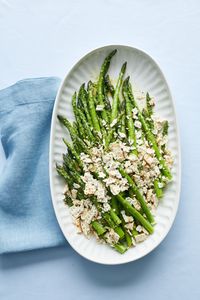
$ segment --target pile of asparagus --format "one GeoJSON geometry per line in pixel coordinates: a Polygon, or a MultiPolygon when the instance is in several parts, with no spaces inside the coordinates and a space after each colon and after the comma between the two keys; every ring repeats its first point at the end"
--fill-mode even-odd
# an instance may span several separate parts
{"type": "MultiPolygon", "coordinates": [[[[84,83],[80,88],[77,95],[76,91],[72,97],[72,103],[75,119],[73,123],[69,122],[65,117],[58,115],[58,119],[69,131],[71,138],[71,143],[64,139],[63,140],[67,147],[67,153],[63,155],[63,165],[56,165],[58,174],[64,178],[67,184],[69,189],[73,189],[74,183],[78,184],[82,188],[79,188],[76,197],[81,201],[89,197],[84,194],[85,182],[81,179],[84,173],[83,164],[79,154],[83,153],[90,154],[90,149],[95,146],[103,146],[105,150],[109,149],[109,145],[114,141],[120,132],[122,141],[132,146],[132,153],[136,156],[138,155],[134,121],[132,116],[134,107],[138,110],[138,119],[142,125],[142,130],[144,137],[155,152],[155,155],[159,162],[162,175],[162,178],[156,178],[154,182],[154,187],[157,198],[161,198],[163,194],[163,190],[159,184],[163,178],[171,180],[172,176],[159,147],[157,143],[156,138],[152,131],[154,125],[151,119],[152,113],[152,107],[149,103],[150,99],[148,92],[146,98],[146,107],[141,111],[134,97],[129,76],[124,81],[124,75],[126,71],[126,62],[122,65],[115,88],[113,85],[107,72],[109,68],[112,57],[116,54],[117,50],[113,50],[105,59],[101,67],[100,73],[97,82],[88,81],[87,88],[84,83]]],[[[113,196],[108,187],[108,192],[111,197],[110,205],[111,209],[107,212],[102,212],[102,207],[96,196],[92,195],[89,198],[101,214],[101,219],[91,221],[91,227],[98,235],[100,239],[104,240],[108,228],[113,228],[115,232],[119,235],[119,240],[116,244],[112,245],[118,252],[123,253],[132,245],[134,236],[138,234],[134,228],[131,233],[126,230],[121,212],[122,208],[129,215],[133,217],[135,223],[142,225],[149,234],[153,233],[154,218],[143,195],[131,175],[127,174],[123,167],[119,167],[119,171],[123,177],[127,179],[129,186],[128,195],[136,197],[141,207],[139,211],[128,201],[123,193],[113,196]]],[[[70,206],[73,205],[72,199],[66,194],[65,203],[70,206]]],[[[92,175],[100,181],[99,174],[94,172],[92,175]]],[[[166,135],[168,128],[168,123],[166,122],[164,128],[166,135]]]]}

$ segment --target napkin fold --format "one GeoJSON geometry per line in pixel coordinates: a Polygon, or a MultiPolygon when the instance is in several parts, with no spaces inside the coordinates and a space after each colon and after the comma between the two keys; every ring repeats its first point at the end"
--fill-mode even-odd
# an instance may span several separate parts
{"type": "Polygon", "coordinates": [[[49,159],[49,146],[50,126],[53,106],[60,79],[53,77],[48,78],[40,78],[23,80],[5,89],[0,91],[0,136],[6,158],[5,164],[0,169],[0,253],[13,252],[60,245],[65,242],[64,238],[57,223],[52,206],[49,185],[49,173],[48,169],[49,159]]]}

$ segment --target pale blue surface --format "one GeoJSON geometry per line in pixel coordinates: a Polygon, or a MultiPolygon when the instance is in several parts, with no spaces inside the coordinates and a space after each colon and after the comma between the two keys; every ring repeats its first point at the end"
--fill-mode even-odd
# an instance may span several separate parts
{"type": "Polygon", "coordinates": [[[141,260],[127,265],[113,267],[96,265],[85,260],[79,256],[69,247],[7,255],[0,258],[0,299],[6,300],[37,299],[63,300],[84,299],[121,299],[184,300],[189,299],[196,300],[200,299],[200,287],[199,283],[200,265],[200,211],[199,188],[200,142],[199,137],[200,125],[199,116],[200,108],[199,93],[198,89],[200,85],[200,1],[133,1],[129,0],[85,1],[50,1],[35,1],[31,4],[24,0],[18,1],[0,1],[0,34],[1,40],[0,59],[1,73],[0,86],[4,87],[22,78],[54,75],[62,77],[71,65],[85,52],[100,45],[114,43],[129,44],[144,49],[158,61],[167,78],[173,94],[178,115],[181,135],[182,157],[182,188],[180,205],[176,220],[172,229],[162,244],[153,252],[141,260]]]}

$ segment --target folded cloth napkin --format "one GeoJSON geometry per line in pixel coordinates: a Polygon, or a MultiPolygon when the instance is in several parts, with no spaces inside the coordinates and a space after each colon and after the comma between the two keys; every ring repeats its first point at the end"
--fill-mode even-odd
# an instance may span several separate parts
{"type": "Polygon", "coordinates": [[[22,80],[12,86],[0,91],[0,136],[5,153],[6,159],[5,165],[1,166],[0,179],[0,253],[13,252],[53,246],[59,245],[64,243],[64,238],[57,223],[52,206],[50,193],[49,182],[48,160],[50,127],[53,105],[60,80],[57,78],[42,78],[22,80]]]}

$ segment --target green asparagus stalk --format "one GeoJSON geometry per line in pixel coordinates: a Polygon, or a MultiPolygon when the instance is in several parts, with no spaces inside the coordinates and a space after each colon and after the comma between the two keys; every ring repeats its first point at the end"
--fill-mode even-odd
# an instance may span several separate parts
{"type": "Polygon", "coordinates": [[[82,162],[78,154],[74,148],[72,144],[70,144],[67,140],[63,138],[63,142],[64,142],[68,149],[72,154],[80,166],[82,167],[82,162]]]}
{"type": "Polygon", "coordinates": [[[142,209],[150,223],[154,224],[154,219],[145,201],[145,200],[139,190],[134,182],[130,176],[121,168],[119,168],[119,170],[122,176],[127,179],[128,183],[130,184],[131,188],[133,191],[136,197],[140,204],[142,209]]]}
{"type": "Polygon", "coordinates": [[[134,237],[138,235],[138,233],[135,228],[134,228],[131,233],[132,233],[133,238],[134,237]]]}
{"type": "Polygon", "coordinates": [[[134,98],[132,91],[131,85],[129,82],[129,77],[128,80],[128,84],[127,82],[128,88],[128,96],[132,103],[134,107],[136,107],[138,110],[138,118],[141,123],[147,139],[150,144],[151,144],[153,149],[154,149],[155,153],[156,156],[159,161],[159,162],[162,167],[161,172],[162,170],[163,175],[167,177],[169,180],[173,178],[172,177],[171,173],[166,164],[164,158],[163,160],[162,154],[161,154],[155,138],[153,134],[151,132],[148,125],[145,120],[141,112],[140,111],[138,106],[134,98]]]}
{"type": "Polygon", "coordinates": [[[121,220],[118,216],[113,209],[110,209],[109,213],[110,211],[110,215],[112,219],[116,225],[120,225],[121,224],[121,220]]]}
{"type": "Polygon", "coordinates": [[[169,124],[168,121],[165,121],[163,125],[163,131],[162,129],[163,136],[168,135],[169,124]]]}
{"type": "Polygon", "coordinates": [[[120,227],[122,226],[117,226],[119,227],[115,227],[114,231],[115,229],[115,231],[119,236],[120,240],[124,238],[125,234],[122,228],[120,227]]]}
{"type": "Polygon", "coordinates": [[[119,208],[117,200],[115,197],[112,197],[111,202],[112,211],[113,209],[118,216],[119,213],[119,208]]]}
{"type": "Polygon", "coordinates": [[[125,232],[125,237],[128,248],[130,248],[132,245],[132,240],[131,236],[127,231],[127,229],[126,231],[123,227],[123,229],[125,232]]]}
{"type": "Polygon", "coordinates": [[[150,130],[152,131],[154,128],[154,123],[152,119],[153,112],[153,108],[150,102],[151,100],[149,93],[147,93],[146,96],[146,109],[145,107],[142,111],[142,115],[144,116],[145,120],[148,125],[150,130]]]}
{"type": "Polygon", "coordinates": [[[147,91],[146,98],[146,106],[149,118],[150,117],[151,117],[153,113],[153,109],[151,104],[150,103],[151,99],[149,94],[147,91]]]}
{"type": "Polygon", "coordinates": [[[118,200],[122,205],[125,209],[126,210],[137,220],[141,223],[144,228],[151,234],[152,234],[154,230],[152,225],[133,207],[130,203],[119,194],[116,196],[118,200]]]}
{"type": "MultiPolygon", "coordinates": [[[[146,122],[149,127],[150,130],[152,131],[154,128],[154,124],[153,120],[149,116],[147,109],[144,108],[142,111],[142,114],[145,119],[146,122]]],[[[144,132],[143,134],[143,141],[144,139],[144,132]]]]}
{"type": "Polygon", "coordinates": [[[77,109],[77,115],[81,122],[85,132],[85,135],[90,142],[94,143],[95,141],[95,139],[89,125],[88,124],[85,116],[81,110],[79,109],[77,109]]]}
{"type": "Polygon", "coordinates": [[[93,228],[99,236],[103,235],[106,231],[106,230],[100,222],[96,221],[92,221],[91,223],[93,228]]]}
{"type": "Polygon", "coordinates": [[[124,134],[125,138],[126,136],[126,126],[125,113],[122,117],[121,121],[121,125],[118,131],[123,134],[124,134]]]}
{"type": "Polygon", "coordinates": [[[79,133],[80,138],[85,141],[86,139],[87,141],[87,135],[85,133],[83,125],[80,119],[77,121],[79,133]]]}
{"type": "Polygon", "coordinates": [[[111,95],[113,98],[115,90],[114,87],[111,82],[109,75],[107,74],[105,78],[105,85],[107,90],[111,95]]]}
{"type": "Polygon", "coordinates": [[[93,96],[92,83],[91,80],[88,84],[88,99],[89,109],[91,117],[94,130],[98,133],[101,133],[99,122],[97,115],[95,106],[93,96]]]}
{"type": "Polygon", "coordinates": [[[128,232],[125,226],[126,224],[121,213],[120,212],[120,216],[122,221],[122,226],[125,236],[126,243],[128,248],[130,248],[132,244],[132,238],[130,234],[128,232]]]}
{"type": "Polygon", "coordinates": [[[162,198],[163,196],[163,192],[162,188],[159,187],[159,182],[156,178],[154,181],[154,188],[157,198],[162,198]]]}
{"type": "MultiPolygon", "coordinates": [[[[101,67],[100,74],[99,76],[97,89],[98,93],[98,104],[103,105],[105,105],[104,86],[105,80],[105,76],[107,72],[110,65],[110,62],[113,56],[116,54],[117,50],[113,50],[105,59],[101,67]]],[[[105,109],[103,109],[102,113],[102,117],[108,124],[108,118],[107,113],[105,109]]]]}
{"type": "Polygon", "coordinates": [[[75,134],[78,135],[78,126],[75,120],[72,124],[72,125],[74,129],[75,134]]]}
{"type": "Polygon", "coordinates": [[[72,105],[73,111],[76,119],[77,121],[77,106],[76,101],[77,97],[76,92],[75,92],[72,97],[72,105]]]}
{"type": "Polygon", "coordinates": [[[111,124],[116,118],[118,114],[119,102],[119,95],[122,84],[123,78],[126,70],[127,62],[125,62],[122,66],[117,82],[114,94],[112,106],[111,119],[111,124]]]}
{"type": "Polygon", "coordinates": [[[133,145],[135,149],[134,148],[132,152],[136,155],[137,155],[137,147],[135,131],[134,122],[133,123],[132,112],[133,106],[131,102],[129,97],[127,85],[128,84],[129,76],[124,82],[123,84],[122,91],[125,102],[126,116],[126,121],[128,132],[128,138],[130,145],[133,145]]]}
{"type": "Polygon", "coordinates": [[[76,136],[76,132],[73,127],[71,123],[64,117],[60,115],[57,115],[58,120],[67,128],[71,136],[71,137],[76,136]]]}
{"type": "Polygon", "coordinates": [[[82,109],[85,115],[88,122],[88,126],[92,128],[93,126],[92,120],[91,117],[89,110],[88,103],[88,97],[87,93],[85,89],[85,84],[86,83],[82,84],[79,90],[78,97],[79,102],[81,103],[82,109]]]}
{"type": "Polygon", "coordinates": [[[61,165],[60,167],[57,163],[56,167],[57,173],[66,181],[70,188],[73,186],[73,181],[71,177],[70,179],[70,177],[66,171],[61,165]]]}
{"type": "Polygon", "coordinates": [[[66,196],[65,194],[64,203],[70,207],[74,205],[73,204],[71,197],[67,195],[66,196]]]}
{"type": "MultiPolygon", "coordinates": [[[[114,212],[111,209],[109,212],[103,213],[102,217],[103,217],[109,226],[109,227],[114,229],[114,230],[119,236],[121,240],[124,236],[124,232],[123,229],[119,226],[118,226],[121,222],[117,225],[116,224],[116,215],[115,218],[115,222],[112,217],[114,212]]],[[[118,223],[118,220],[117,221],[118,223]]]]}
{"type": "Polygon", "coordinates": [[[105,220],[109,226],[110,227],[114,229],[116,226],[109,213],[107,212],[102,214],[103,219],[105,219],[105,220]]]}
{"type": "Polygon", "coordinates": [[[123,244],[119,243],[118,243],[114,245],[114,247],[118,252],[122,254],[126,251],[127,251],[127,249],[123,244]]]}
{"type": "Polygon", "coordinates": [[[85,151],[84,152],[88,153],[88,149],[86,145],[79,137],[79,136],[76,135],[76,132],[71,124],[67,119],[60,115],[59,115],[57,116],[59,120],[68,130],[70,134],[72,141],[74,145],[74,149],[76,144],[76,147],[77,145],[76,149],[79,148],[79,152],[85,151]]]}
{"type": "MultiPolygon", "coordinates": [[[[112,127],[112,122],[117,119],[119,106],[119,95],[122,84],[123,77],[126,70],[126,67],[127,63],[125,62],[122,66],[120,73],[118,77],[117,83],[114,94],[112,105],[111,116],[110,121],[112,127]]],[[[108,136],[106,146],[107,148],[109,144],[112,139],[112,138],[114,131],[112,130],[110,130],[108,136]]]]}

